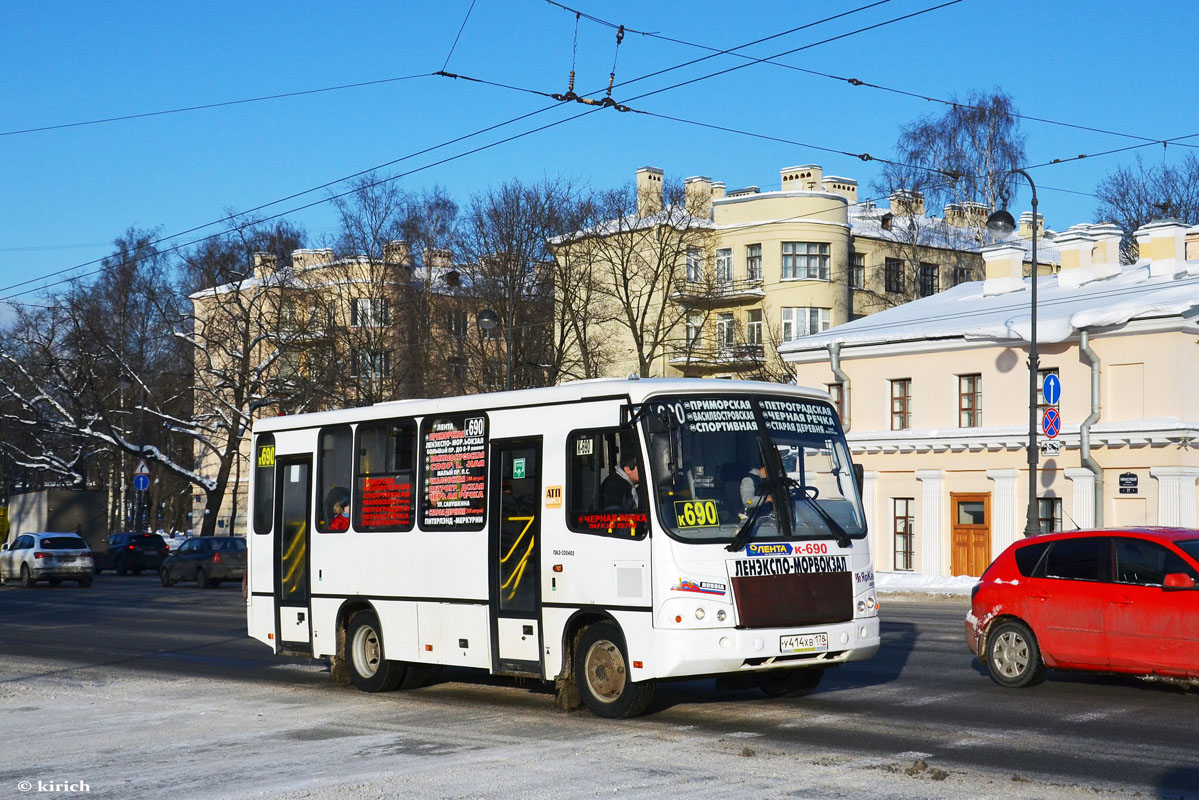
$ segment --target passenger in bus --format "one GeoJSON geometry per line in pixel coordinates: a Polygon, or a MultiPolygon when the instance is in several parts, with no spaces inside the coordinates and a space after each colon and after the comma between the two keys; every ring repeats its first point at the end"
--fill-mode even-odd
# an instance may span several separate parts
{"type": "Polygon", "coordinates": [[[343,487],[333,487],[328,496],[328,500],[331,511],[330,519],[328,527],[330,531],[337,532],[347,531],[349,527],[349,510],[350,498],[348,490],[343,487]]]}
{"type": "Polygon", "coordinates": [[[639,468],[635,454],[628,454],[621,459],[618,467],[610,472],[601,484],[601,500],[603,509],[627,511],[639,508],[638,485],[640,481],[639,468]]]}

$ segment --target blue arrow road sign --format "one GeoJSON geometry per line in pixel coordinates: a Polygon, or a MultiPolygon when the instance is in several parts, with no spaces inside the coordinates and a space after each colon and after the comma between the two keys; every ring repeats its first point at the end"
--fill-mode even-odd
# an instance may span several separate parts
{"type": "Polygon", "coordinates": [[[1051,439],[1057,437],[1060,431],[1061,425],[1060,413],[1053,407],[1046,409],[1043,418],[1042,425],[1044,434],[1051,439]]]}
{"type": "Polygon", "coordinates": [[[1055,374],[1050,373],[1044,378],[1042,392],[1046,405],[1058,405],[1061,395],[1061,385],[1059,377],[1055,374]]]}
{"type": "Polygon", "coordinates": [[[138,491],[147,491],[150,484],[149,476],[144,474],[138,474],[134,476],[134,488],[138,491]]]}

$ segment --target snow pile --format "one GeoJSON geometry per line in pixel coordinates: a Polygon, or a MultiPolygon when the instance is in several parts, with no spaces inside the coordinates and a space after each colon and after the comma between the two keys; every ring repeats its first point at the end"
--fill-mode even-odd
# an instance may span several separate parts
{"type": "Polygon", "coordinates": [[[974,576],[944,576],[907,572],[894,572],[876,571],[875,575],[876,589],[881,592],[902,592],[936,594],[969,595],[971,589],[979,580],[974,576]]]}

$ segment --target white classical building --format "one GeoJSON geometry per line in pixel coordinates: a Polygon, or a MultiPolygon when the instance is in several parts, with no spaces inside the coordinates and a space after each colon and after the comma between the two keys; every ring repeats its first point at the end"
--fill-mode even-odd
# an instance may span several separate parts
{"type": "MultiPolygon", "coordinates": [[[[878,569],[977,575],[1007,545],[1024,535],[1028,497],[1028,442],[1030,297],[1028,240],[1016,237],[983,249],[987,280],[967,284],[780,346],[783,358],[794,366],[798,384],[827,388],[840,405],[854,457],[865,468],[865,501],[878,569]]],[[[1136,232],[1141,258],[1134,264],[1119,263],[1120,230],[1112,225],[1079,225],[1057,234],[1045,232],[1038,257],[1038,339],[1040,377],[1056,372],[1063,388],[1055,407],[1063,423],[1055,441],[1061,452],[1040,455],[1036,488],[1038,519],[1042,529],[1155,525],[1196,527],[1199,500],[1199,230],[1168,219],[1148,224],[1136,232]]],[[[1038,392],[1038,422],[1050,405],[1038,392]]]]}

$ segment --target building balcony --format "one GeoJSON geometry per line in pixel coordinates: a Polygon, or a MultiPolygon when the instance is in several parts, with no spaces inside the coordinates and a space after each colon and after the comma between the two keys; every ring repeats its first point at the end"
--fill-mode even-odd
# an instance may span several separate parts
{"type": "Polygon", "coordinates": [[[689,306],[720,306],[759,302],[765,295],[762,279],[758,278],[727,281],[681,280],[676,282],[671,298],[678,303],[689,306]]]}
{"type": "Polygon", "coordinates": [[[673,366],[693,365],[732,368],[761,365],[765,360],[764,347],[761,343],[746,343],[714,344],[701,342],[688,344],[684,341],[677,340],[668,343],[669,363],[673,366]]]}

